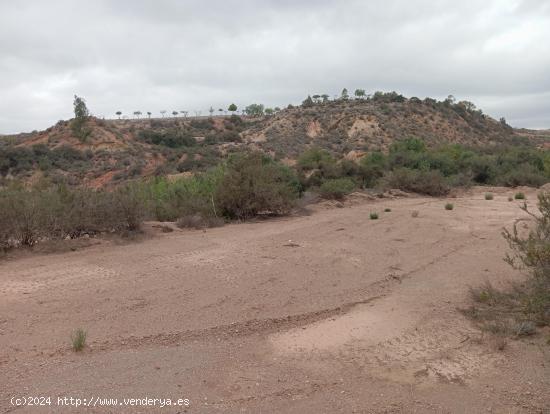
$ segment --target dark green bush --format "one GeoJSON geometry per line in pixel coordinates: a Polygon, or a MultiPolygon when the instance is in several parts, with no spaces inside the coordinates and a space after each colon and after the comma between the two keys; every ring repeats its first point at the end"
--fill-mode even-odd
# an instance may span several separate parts
{"type": "Polygon", "coordinates": [[[300,187],[296,176],[291,169],[260,153],[234,155],[228,162],[222,179],[215,193],[216,204],[224,215],[231,218],[245,219],[260,214],[284,214],[290,211],[299,195],[300,187]]]}
{"type": "Polygon", "coordinates": [[[159,131],[151,129],[141,130],[138,135],[139,139],[147,143],[164,146],[171,148],[190,147],[196,145],[196,139],[187,131],[173,128],[175,129],[163,130],[159,131]]]}
{"type": "Polygon", "coordinates": [[[449,190],[450,190],[444,178],[440,172],[436,170],[423,171],[406,168],[401,168],[387,174],[384,178],[386,187],[400,189],[406,191],[433,196],[440,196],[448,194],[449,190]]]}

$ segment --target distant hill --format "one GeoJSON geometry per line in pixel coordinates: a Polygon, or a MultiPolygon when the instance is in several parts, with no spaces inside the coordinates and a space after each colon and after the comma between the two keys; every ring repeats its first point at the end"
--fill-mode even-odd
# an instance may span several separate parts
{"type": "Polygon", "coordinates": [[[228,116],[123,120],[102,120],[91,117],[87,124],[91,134],[83,141],[74,136],[69,121],[62,121],[44,131],[34,133],[0,137],[0,177],[17,178],[32,182],[46,175],[52,180],[97,187],[114,184],[133,177],[170,174],[186,174],[205,169],[217,163],[229,153],[249,149],[264,151],[291,164],[302,151],[313,146],[322,147],[342,156],[356,158],[369,151],[387,150],[394,141],[412,137],[423,138],[430,147],[444,143],[457,143],[469,146],[480,146],[525,143],[543,147],[550,143],[550,131],[513,130],[504,120],[498,121],[485,115],[470,102],[437,101],[430,99],[405,98],[395,93],[378,93],[368,99],[341,100],[325,102],[304,101],[303,105],[285,109],[269,116],[252,117],[228,116]]]}

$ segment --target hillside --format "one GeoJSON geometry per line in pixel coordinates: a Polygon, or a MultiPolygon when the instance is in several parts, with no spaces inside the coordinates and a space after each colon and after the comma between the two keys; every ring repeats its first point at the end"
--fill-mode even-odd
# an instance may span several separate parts
{"type": "Polygon", "coordinates": [[[142,176],[188,173],[205,169],[217,163],[229,153],[249,149],[264,151],[290,164],[306,149],[313,146],[321,147],[341,156],[356,158],[365,152],[376,150],[386,150],[395,141],[410,137],[423,138],[430,147],[445,143],[458,143],[470,146],[479,146],[528,142],[544,147],[549,137],[543,131],[515,130],[503,122],[497,121],[485,115],[469,102],[436,101],[432,99],[405,98],[395,93],[377,93],[372,98],[356,100],[340,100],[318,103],[307,100],[301,106],[284,109],[270,116],[252,117],[228,116],[123,120],[103,120],[91,117],[86,125],[90,132],[85,140],[75,137],[68,121],[61,121],[44,131],[8,137],[0,137],[0,176],[34,182],[47,175],[51,180],[97,187],[114,184],[127,179],[142,176]]]}

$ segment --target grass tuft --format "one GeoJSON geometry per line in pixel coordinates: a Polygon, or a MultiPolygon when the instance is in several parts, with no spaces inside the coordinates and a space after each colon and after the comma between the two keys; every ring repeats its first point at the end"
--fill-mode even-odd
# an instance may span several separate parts
{"type": "Polygon", "coordinates": [[[514,197],[515,199],[520,200],[524,200],[526,198],[524,193],[522,192],[517,192],[514,197]]]}
{"type": "Polygon", "coordinates": [[[86,344],[87,334],[87,332],[81,328],[78,328],[71,336],[72,345],[72,349],[76,352],[82,351],[86,344]]]}
{"type": "Polygon", "coordinates": [[[445,209],[448,210],[452,210],[454,209],[454,205],[451,203],[446,203],[445,205],[445,209]]]}
{"type": "Polygon", "coordinates": [[[492,193],[485,193],[485,200],[493,200],[493,198],[494,198],[492,193]]]}
{"type": "Polygon", "coordinates": [[[379,218],[379,217],[378,213],[374,212],[371,212],[370,214],[370,218],[371,220],[375,220],[379,218]]]}

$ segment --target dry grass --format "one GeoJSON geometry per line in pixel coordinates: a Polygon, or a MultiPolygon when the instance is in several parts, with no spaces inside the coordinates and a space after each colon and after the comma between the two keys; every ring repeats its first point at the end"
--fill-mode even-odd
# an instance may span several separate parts
{"type": "Polygon", "coordinates": [[[72,348],[75,352],[79,352],[82,351],[86,344],[87,334],[87,332],[81,328],[78,328],[71,336],[72,348]]]}

